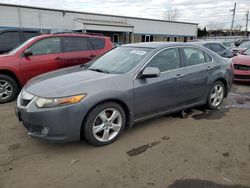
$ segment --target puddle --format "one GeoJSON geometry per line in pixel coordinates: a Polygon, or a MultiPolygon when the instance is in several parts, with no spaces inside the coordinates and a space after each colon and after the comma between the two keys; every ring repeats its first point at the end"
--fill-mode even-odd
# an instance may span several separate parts
{"type": "Polygon", "coordinates": [[[193,118],[196,120],[206,119],[209,120],[215,120],[223,118],[229,110],[230,109],[224,108],[220,108],[222,109],[212,110],[198,109],[198,111],[196,111],[196,114],[193,114],[192,117],[193,118]],[[199,113],[200,112],[202,113],[199,113]]]}
{"type": "Polygon", "coordinates": [[[141,146],[137,148],[135,148],[127,152],[128,155],[132,157],[140,154],[146,151],[148,150],[146,149],[152,148],[152,147],[157,145],[161,142],[159,141],[155,141],[155,142],[141,146]]]}
{"type": "MultiPolygon", "coordinates": [[[[203,180],[189,179],[186,179],[182,180],[177,180],[172,184],[167,187],[170,188],[250,188],[250,187],[241,185],[230,185],[218,184],[214,182],[210,181],[203,180]]],[[[224,178],[221,179],[224,179],[225,183],[230,183],[232,182],[228,179],[224,178]]]]}
{"type": "Polygon", "coordinates": [[[250,92],[246,93],[230,92],[228,96],[227,101],[228,104],[224,105],[224,108],[230,108],[245,109],[249,109],[250,111],[250,92]]]}

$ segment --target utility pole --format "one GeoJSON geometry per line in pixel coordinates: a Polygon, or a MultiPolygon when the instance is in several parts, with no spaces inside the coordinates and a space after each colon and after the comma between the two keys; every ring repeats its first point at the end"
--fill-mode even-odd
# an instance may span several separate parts
{"type": "Polygon", "coordinates": [[[231,28],[230,35],[231,37],[232,33],[234,22],[236,9],[236,1],[234,4],[234,9],[229,11],[233,11],[233,14],[231,28]]]}
{"type": "Polygon", "coordinates": [[[246,25],[245,34],[247,37],[248,33],[248,28],[249,14],[249,9],[246,14],[246,25]]]}

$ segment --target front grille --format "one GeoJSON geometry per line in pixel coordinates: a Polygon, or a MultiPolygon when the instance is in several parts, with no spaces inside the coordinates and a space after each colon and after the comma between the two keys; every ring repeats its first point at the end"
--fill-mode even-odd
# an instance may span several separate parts
{"type": "Polygon", "coordinates": [[[234,78],[237,79],[250,79],[250,75],[234,75],[234,78]]]}
{"type": "Polygon", "coordinates": [[[22,91],[20,99],[20,104],[25,107],[31,102],[34,97],[35,96],[31,94],[26,92],[27,91],[22,91]]]}
{"type": "Polygon", "coordinates": [[[31,100],[29,100],[21,99],[20,102],[21,105],[25,107],[29,104],[31,100]]]}
{"type": "Polygon", "coordinates": [[[241,70],[250,71],[250,66],[237,64],[234,64],[234,69],[237,70],[241,70]]]}

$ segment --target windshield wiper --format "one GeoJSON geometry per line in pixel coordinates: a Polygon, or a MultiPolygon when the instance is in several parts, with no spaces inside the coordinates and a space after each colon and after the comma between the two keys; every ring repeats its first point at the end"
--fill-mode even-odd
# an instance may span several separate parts
{"type": "Polygon", "coordinates": [[[96,68],[91,68],[87,69],[90,70],[98,72],[105,73],[109,74],[109,71],[104,70],[96,68]]]}

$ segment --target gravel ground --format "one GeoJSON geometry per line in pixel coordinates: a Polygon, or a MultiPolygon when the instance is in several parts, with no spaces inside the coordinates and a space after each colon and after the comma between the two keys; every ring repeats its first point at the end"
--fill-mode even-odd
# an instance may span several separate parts
{"type": "Polygon", "coordinates": [[[54,144],[34,139],[28,137],[25,130],[17,120],[14,114],[15,103],[4,104],[0,105],[0,188],[23,187],[27,188],[32,187],[38,188],[43,187],[89,187],[93,188],[98,187],[103,188],[130,187],[134,188],[147,187],[190,188],[201,188],[205,187],[218,188],[250,188],[250,86],[235,84],[232,92],[219,111],[206,111],[202,108],[189,110],[181,114],[175,114],[140,123],[123,134],[117,142],[104,147],[93,147],[83,141],[67,144],[54,144]]]}

